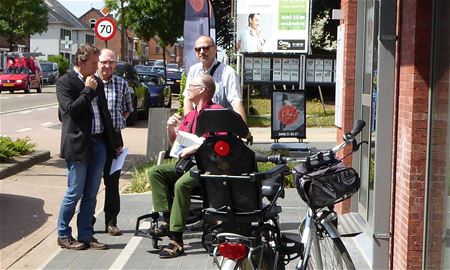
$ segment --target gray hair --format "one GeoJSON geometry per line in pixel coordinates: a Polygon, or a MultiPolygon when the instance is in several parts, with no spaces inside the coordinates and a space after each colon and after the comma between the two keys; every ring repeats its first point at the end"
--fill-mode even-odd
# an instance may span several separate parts
{"type": "Polygon", "coordinates": [[[209,98],[211,98],[214,96],[216,87],[215,82],[212,76],[208,74],[201,74],[197,76],[197,77],[202,85],[206,90],[208,94],[209,98]]]}

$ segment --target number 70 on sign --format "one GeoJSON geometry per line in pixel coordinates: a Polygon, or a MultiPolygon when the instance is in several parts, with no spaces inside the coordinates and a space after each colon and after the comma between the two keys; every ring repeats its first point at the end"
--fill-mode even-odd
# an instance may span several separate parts
{"type": "Polygon", "coordinates": [[[113,18],[109,17],[105,17],[98,20],[97,21],[95,25],[95,31],[97,38],[106,41],[113,38],[116,33],[117,29],[116,23],[115,22],[113,18]]]}

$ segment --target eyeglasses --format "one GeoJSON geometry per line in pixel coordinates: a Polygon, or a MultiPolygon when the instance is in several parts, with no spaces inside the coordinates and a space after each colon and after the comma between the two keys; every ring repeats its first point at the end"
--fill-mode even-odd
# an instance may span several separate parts
{"type": "Polygon", "coordinates": [[[201,53],[199,52],[203,49],[204,52],[208,52],[211,47],[213,47],[212,45],[208,45],[208,46],[195,47],[194,49],[196,53],[201,53]]]}
{"type": "Polygon", "coordinates": [[[103,61],[97,61],[100,63],[104,66],[108,64],[111,66],[111,65],[115,64],[116,61],[114,60],[107,60],[103,61]]]}

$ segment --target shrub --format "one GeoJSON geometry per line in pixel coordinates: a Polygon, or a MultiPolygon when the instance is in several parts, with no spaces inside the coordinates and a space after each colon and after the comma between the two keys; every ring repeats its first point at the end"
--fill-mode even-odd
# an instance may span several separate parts
{"type": "Polygon", "coordinates": [[[13,141],[11,138],[7,137],[0,137],[0,161],[4,162],[11,161],[14,157],[34,152],[34,148],[37,146],[33,143],[30,143],[30,138],[28,137],[21,139],[20,138],[13,141]]]}
{"type": "Polygon", "coordinates": [[[48,56],[48,61],[50,62],[54,62],[58,64],[59,72],[60,76],[61,76],[66,73],[69,68],[69,64],[68,60],[64,57],[60,55],[51,55],[53,56],[48,56]]]}

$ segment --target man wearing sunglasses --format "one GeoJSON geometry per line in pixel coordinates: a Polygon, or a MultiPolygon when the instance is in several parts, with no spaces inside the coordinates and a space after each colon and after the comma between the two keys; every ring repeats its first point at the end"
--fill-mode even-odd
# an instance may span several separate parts
{"type": "Polygon", "coordinates": [[[193,79],[200,74],[210,74],[214,79],[216,86],[215,94],[213,98],[213,102],[227,108],[231,108],[235,111],[240,114],[244,121],[246,122],[246,115],[242,100],[242,92],[240,88],[239,78],[238,75],[232,67],[226,64],[218,62],[216,58],[217,49],[213,39],[207,36],[201,36],[196,40],[194,49],[197,57],[200,62],[190,67],[187,77],[185,91],[183,92],[184,96],[184,114],[186,114],[193,110],[194,107],[192,101],[189,100],[188,95],[188,87],[193,79]]]}

